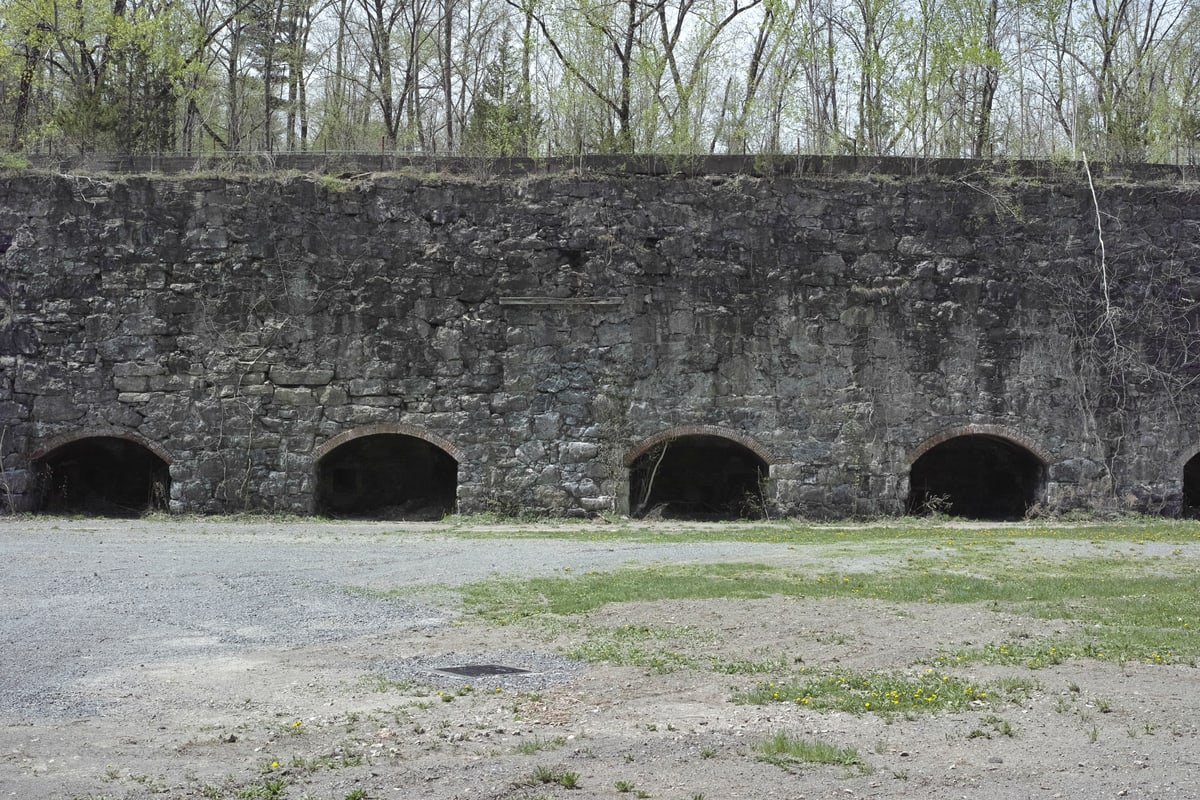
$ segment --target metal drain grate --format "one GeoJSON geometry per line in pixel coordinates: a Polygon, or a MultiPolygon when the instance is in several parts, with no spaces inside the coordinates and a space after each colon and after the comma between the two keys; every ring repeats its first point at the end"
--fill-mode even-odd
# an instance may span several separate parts
{"type": "Polygon", "coordinates": [[[528,674],[529,670],[504,665],[492,664],[467,664],[458,666],[440,667],[436,671],[464,677],[475,678],[489,676],[521,674],[528,674]]]}

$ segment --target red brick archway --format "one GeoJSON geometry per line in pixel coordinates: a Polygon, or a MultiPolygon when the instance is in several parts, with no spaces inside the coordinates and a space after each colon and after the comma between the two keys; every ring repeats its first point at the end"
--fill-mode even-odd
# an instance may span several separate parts
{"type": "Polygon", "coordinates": [[[454,510],[457,502],[458,471],[462,453],[448,441],[417,427],[398,424],[381,424],[357,428],[334,437],[314,450],[313,460],[315,483],[314,507],[317,513],[331,516],[382,519],[438,519],[454,510]]]}
{"type": "Polygon", "coordinates": [[[626,455],[624,461],[628,469],[628,509],[633,516],[651,515],[698,520],[754,519],[766,516],[768,507],[768,486],[771,464],[777,461],[767,448],[746,434],[714,426],[686,426],[674,428],[643,440],[626,455]]]}
{"type": "Polygon", "coordinates": [[[139,445],[150,451],[168,465],[172,464],[174,460],[171,454],[159,444],[133,432],[113,427],[95,426],[57,435],[47,440],[30,455],[31,460],[40,460],[65,445],[85,439],[100,437],[123,439],[139,445]]]}
{"type": "Polygon", "coordinates": [[[169,507],[171,481],[170,472],[171,457],[162,447],[132,432],[108,427],[90,427],[53,437],[32,453],[31,465],[34,478],[33,509],[43,512],[126,517],[169,507]]]}
{"type": "Polygon", "coordinates": [[[910,456],[906,510],[913,514],[944,513],[954,516],[984,520],[1022,519],[1032,508],[1044,501],[1048,459],[1028,438],[1001,426],[973,425],[947,430],[925,441],[910,456]]]}
{"type": "Polygon", "coordinates": [[[1033,441],[1019,432],[1005,426],[986,424],[978,424],[952,428],[934,435],[909,452],[907,462],[909,468],[922,456],[935,447],[952,439],[964,436],[983,435],[1005,440],[1026,450],[1038,458],[1044,468],[1051,463],[1050,457],[1033,441]]]}
{"type": "Polygon", "coordinates": [[[660,443],[687,436],[712,436],[730,440],[744,446],[769,465],[778,463],[779,459],[765,446],[749,435],[737,430],[711,425],[690,425],[674,427],[644,439],[633,446],[622,459],[626,467],[631,466],[637,459],[660,443]]]}
{"type": "Polygon", "coordinates": [[[462,450],[446,439],[417,426],[405,424],[384,423],[358,427],[335,436],[315,448],[312,453],[312,458],[315,463],[338,447],[358,438],[383,434],[393,434],[413,437],[430,443],[443,451],[457,462],[461,463],[466,458],[462,450]]]}

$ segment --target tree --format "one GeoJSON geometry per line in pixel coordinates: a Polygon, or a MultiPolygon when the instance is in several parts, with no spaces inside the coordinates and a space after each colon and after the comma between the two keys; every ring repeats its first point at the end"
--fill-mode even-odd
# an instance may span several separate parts
{"type": "MultiPolygon", "coordinates": [[[[705,4],[698,0],[679,0],[677,5],[671,6],[664,0],[655,0],[652,7],[657,20],[660,49],[659,58],[666,65],[674,94],[667,100],[659,95],[670,126],[669,140],[676,150],[695,149],[699,142],[698,132],[703,123],[703,116],[694,116],[694,100],[704,82],[706,68],[718,45],[721,36],[738,17],[759,5],[762,0],[734,0],[727,5],[719,0],[705,4]]],[[[770,38],[771,24],[775,17],[774,6],[768,7],[763,17],[765,28],[760,27],[759,38],[751,55],[752,73],[746,90],[756,83],[765,48],[770,38]]]]}
{"type": "Polygon", "coordinates": [[[366,36],[363,45],[368,74],[364,89],[366,95],[373,98],[381,113],[385,147],[395,150],[402,124],[406,119],[412,130],[417,144],[424,145],[425,133],[421,126],[419,81],[423,58],[434,31],[430,30],[429,23],[434,0],[415,0],[410,4],[394,0],[354,0],[361,13],[366,36]]]}
{"type": "Polygon", "coordinates": [[[849,7],[838,19],[841,29],[853,47],[857,78],[855,88],[857,96],[855,134],[850,143],[855,154],[889,155],[899,135],[888,89],[890,79],[894,72],[893,51],[893,29],[900,17],[898,7],[887,0],[851,0],[849,7]]]}
{"type": "Polygon", "coordinates": [[[571,80],[576,82],[608,112],[616,125],[600,131],[597,143],[600,149],[634,153],[635,139],[633,129],[633,82],[639,43],[645,38],[644,28],[653,15],[653,9],[642,8],[637,0],[582,0],[579,4],[547,9],[538,7],[530,0],[506,0],[510,5],[526,14],[537,26],[549,47],[571,80]],[[551,30],[548,19],[559,20],[560,30],[551,30]]]}
{"type": "Polygon", "coordinates": [[[526,156],[541,127],[541,119],[525,100],[526,94],[522,86],[522,79],[513,55],[511,46],[506,42],[501,45],[497,59],[488,67],[480,90],[475,94],[469,123],[463,133],[463,150],[471,155],[513,157],[526,156]]]}

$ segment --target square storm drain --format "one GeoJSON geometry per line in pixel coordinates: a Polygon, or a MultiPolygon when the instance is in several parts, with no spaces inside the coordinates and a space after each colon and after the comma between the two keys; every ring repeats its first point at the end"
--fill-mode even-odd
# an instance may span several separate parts
{"type": "Polygon", "coordinates": [[[440,667],[436,671],[464,677],[476,678],[480,677],[504,675],[527,674],[529,670],[504,665],[492,664],[467,664],[458,666],[440,667]]]}

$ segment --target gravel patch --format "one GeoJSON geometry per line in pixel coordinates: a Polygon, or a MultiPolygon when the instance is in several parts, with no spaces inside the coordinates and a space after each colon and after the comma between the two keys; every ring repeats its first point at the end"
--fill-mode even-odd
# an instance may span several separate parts
{"type": "MultiPolygon", "coordinates": [[[[897,566],[908,557],[952,559],[956,545],[845,541],[824,545],[723,542],[601,542],[578,539],[464,535],[444,524],[23,519],[0,520],[0,721],[0,797],[223,798],[246,797],[422,797],[437,800],[566,796],[562,787],[529,783],[540,770],[579,774],[573,800],[607,800],[617,780],[653,797],[961,797],[988,800],[1038,796],[1196,798],[1199,728],[1192,710],[1200,672],[1190,665],[1073,660],[1034,671],[1021,665],[968,667],[960,676],[975,681],[1015,679],[1031,689],[1000,707],[902,718],[812,710],[798,703],[748,705],[730,699],[760,683],[812,671],[923,671],[933,655],[985,643],[1069,636],[1070,621],[1029,619],[1010,609],[843,598],[771,597],[611,604],[557,626],[499,626],[461,613],[455,587],[485,578],[577,574],[635,564],[746,561],[832,574],[897,566]],[[666,669],[571,661],[560,654],[617,626],[658,632],[644,647],[677,653],[695,668],[666,669]],[[754,743],[781,731],[856,749],[871,769],[862,775],[814,765],[787,771],[754,758],[754,743]],[[500,664],[529,672],[463,677],[443,670],[469,664],[500,664]],[[730,673],[706,669],[710,659],[768,665],[769,672],[730,673]]],[[[1101,556],[1198,558],[1200,543],[1088,542],[1085,532],[1077,540],[997,539],[986,555],[1011,561],[1101,556]]],[[[947,530],[945,539],[970,539],[973,533],[947,530]]]]}

